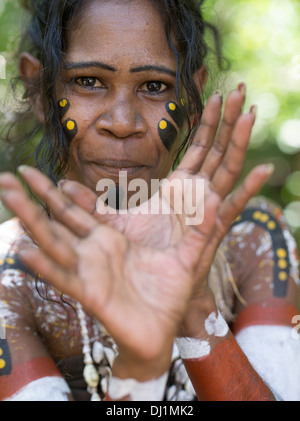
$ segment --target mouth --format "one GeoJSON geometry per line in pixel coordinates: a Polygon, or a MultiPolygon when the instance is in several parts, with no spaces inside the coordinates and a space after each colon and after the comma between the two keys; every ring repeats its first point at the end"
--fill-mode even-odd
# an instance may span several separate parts
{"type": "Polygon", "coordinates": [[[93,164],[97,166],[101,171],[111,175],[118,175],[120,171],[126,171],[128,175],[134,175],[144,168],[145,168],[145,165],[143,165],[134,161],[125,160],[109,159],[103,159],[97,162],[93,162],[93,164]]]}

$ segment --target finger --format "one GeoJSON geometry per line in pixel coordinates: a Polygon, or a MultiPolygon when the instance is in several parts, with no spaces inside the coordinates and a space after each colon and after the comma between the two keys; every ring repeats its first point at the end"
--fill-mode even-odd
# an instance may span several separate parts
{"type": "Polygon", "coordinates": [[[42,249],[47,251],[52,257],[65,267],[76,268],[77,260],[76,255],[71,247],[71,243],[67,243],[64,239],[63,231],[58,234],[58,223],[53,229],[53,224],[46,214],[45,211],[31,201],[26,194],[24,190],[16,190],[12,189],[2,191],[0,196],[5,206],[20,219],[30,233],[33,238],[42,249]]]}
{"type": "Polygon", "coordinates": [[[179,255],[182,260],[182,262],[189,270],[200,261],[201,256],[207,245],[211,240],[211,235],[216,225],[217,214],[220,204],[220,199],[218,195],[212,192],[208,196],[204,197],[204,203],[205,205],[203,218],[198,225],[192,225],[190,229],[186,232],[178,246],[179,250],[179,255]]]}
{"type": "Polygon", "coordinates": [[[214,140],[218,128],[221,115],[222,101],[222,96],[218,93],[214,93],[208,100],[202,115],[201,122],[199,127],[190,146],[187,150],[178,167],[178,169],[188,172],[190,174],[196,174],[199,170],[214,140]]]}
{"type": "Polygon", "coordinates": [[[212,179],[211,185],[214,191],[218,193],[223,198],[229,194],[239,178],[242,171],[247,150],[250,139],[251,133],[255,120],[255,113],[251,112],[240,116],[235,126],[232,137],[221,163],[215,173],[212,179]]]}
{"type": "Polygon", "coordinates": [[[74,232],[77,235],[83,237],[89,234],[93,228],[97,227],[97,223],[91,215],[87,211],[82,208],[77,206],[71,201],[61,194],[53,183],[44,175],[36,169],[22,165],[19,170],[23,178],[29,186],[43,201],[57,220],[74,232]]]}
{"type": "Polygon", "coordinates": [[[29,248],[20,252],[20,257],[26,266],[34,272],[38,274],[43,278],[45,282],[49,282],[51,284],[61,292],[69,295],[78,300],[82,295],[82,286],[80,281],[78,277],[75,273],[71,273],[55,263],[55,262],[39,249],[29,248]]]}
{"type": "Polygon", "coordinates": [[[226,151],[228,145],[232,136],[233,131],[236,123],[238,119],[241,114],[242,109],[245,99],[245,89],[238,90],[240,89],[234,91],[228,96],[224,110],[224,112],[216,139],[213,144],[201,168],[201,174],[203,174],[206,179],[210,179],[213,175],[217,169],[226,151]]]}
{"type": "Polygon", "coordinates": [[[96,209],[97,195],[93,192],[87,187],[80,183],[72,180],[61,180],[58,184],[59,190],[75,204],[85,210],[92,215],[96,214],[96,209]]]}
{"type": "Polygon", "coordinates": [[[229,228],[231,224],[243,211],[250,199],[256,195],[257,195],[260,190],[264,184],[268,179],[274,170],[274,166],[271,164],[265,164],[256,167],[250,172],[243,182],[231,195],[227,197],[221,209],[220,208],[219,216],[223,223],[225,228],[229,228]]]}

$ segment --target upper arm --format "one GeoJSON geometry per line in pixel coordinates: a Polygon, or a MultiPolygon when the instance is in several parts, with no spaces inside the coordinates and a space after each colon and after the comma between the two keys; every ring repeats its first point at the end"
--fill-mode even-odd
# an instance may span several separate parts
{"type": "Polygon", "coordinates": [[[266,203],[254,202],[241,216],[239,220],[235,222],[230,233],[230,240],[233,247],[231,262],[239,291],[245,302],[242,304],[236,299],[235,312],[237,316],[233,324],[232,329],[240,346],[255,369],[269,386],[278,400],[300,400],[300,342],[292,334],[295,327],[293,323],[294,316],[298,314],[299,284],[297,246],[279,208],[274,205],[266,203]]]}
{"type": "Polygon", "coordinates": [[[0,320],[2,324],[2,336],[0,340],[0,400],[68,400],[69,389],[56,366],[53,360],[49,355],[44,345],[37,332],[34,319],[25,279],[25,274],[17,270],[9,269],[3,272],[0,276],[0,320]]]}
{"type": "Polygon", "coordinates": [[[285,307],[293,308],[297,313],[299,284],[299,264],[296,243],[284,219],[279,207],[269,202],[256,200],[252,202],[233,225],[230,234],[230,239],[232,246],[231,262],[239,291],[247,305],[241,304],[237,299],[235,305],[235,314],[240,314],[253,305],[257,306],[263,303],[272,303],[277,309],[285,307]]]}

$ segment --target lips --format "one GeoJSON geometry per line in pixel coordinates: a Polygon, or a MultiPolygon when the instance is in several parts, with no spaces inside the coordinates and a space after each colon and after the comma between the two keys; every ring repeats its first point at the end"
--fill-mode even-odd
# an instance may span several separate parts
{"type": "Polygon", "coordinates": [[[142,164],[134,161],[128,160],[106,159],[102,159],[93,163],[100,169],[105,172],[109,174],[115,175],[119,173],[121,171],[126,171],[128,174],[133,175],[146,166],[142,164]]]}

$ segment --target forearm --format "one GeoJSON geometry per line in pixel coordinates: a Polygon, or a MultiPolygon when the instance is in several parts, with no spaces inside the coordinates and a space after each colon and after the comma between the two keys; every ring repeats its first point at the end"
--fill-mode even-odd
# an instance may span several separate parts
{"type": "Polygon", "coordinates": [[[115,360],[112,369],[112,376],[105,400],[122,401],[159,401],[163,400],[167,381],[171,358],[172,348],[171,343],[161,354],[148,361],[124,357],[122,354],[119,354],[115,360]]]}
{"type": "Polygon", "coordinates": [[[204,304],[191,311],[191,316],[185,325],[187,335],[176,338],[176,343],[188,374],[192,383],[199,400],[204,401],[254,401],[275,400],[273,394],[252,366],[236,341],[227,324],[218,311],[213,299],[206,297],[204,304]]]}

